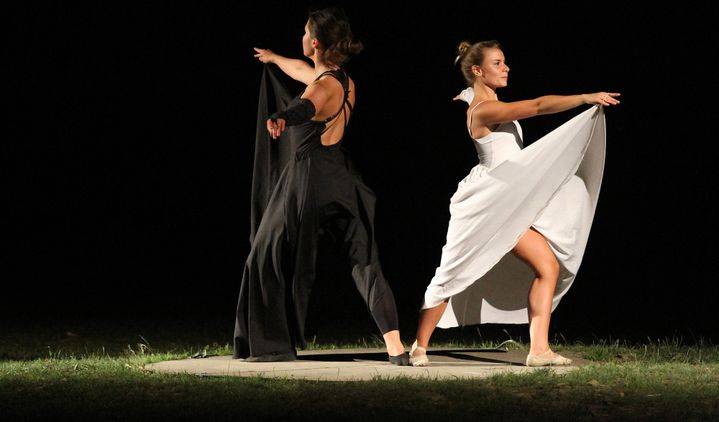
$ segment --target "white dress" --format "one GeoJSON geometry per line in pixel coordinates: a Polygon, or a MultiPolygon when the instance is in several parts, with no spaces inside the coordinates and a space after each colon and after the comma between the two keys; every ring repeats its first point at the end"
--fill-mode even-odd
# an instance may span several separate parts
{"type": "Polygon", "coordinates": [[[530,285],[535,276],[529,267],[510,252],[531,226],[545,237],[560,264],[560,272],[552,306],[554,310],[573,282],[580,266],[590,230],[598,198],[604,165],[605,145],[605,124],[603,108],[592,106],[524,149],[521,128],[516,121],[502,124],[487,136],[474,140],[480,161],[460,183],[450,202],[450,218],[446,244],[442,250],[441,262],[425,293],[423,309],[433,307],[448,299],[449,303],[438,325],[443,328],[484,323],[528,323],[527,301],[530,285]]]}

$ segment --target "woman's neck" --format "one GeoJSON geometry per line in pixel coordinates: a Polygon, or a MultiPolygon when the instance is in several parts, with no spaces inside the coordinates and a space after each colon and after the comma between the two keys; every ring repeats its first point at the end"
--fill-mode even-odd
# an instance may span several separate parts
{"type": "Polygon", "coordinates": [[[496,89],[490,87],[480,82],[475,82],[473,87],[474,93],[474,100],[476,101],[497,100],[498,98],[496,91],[496,89]]]}
{"type": "Polygon", "coordinates": [[[319,59],[317,51],[312,58],[314,63],[315,75],[318,76],[327,71],[339,69],[339,66],[334,64],[325,62],[319,59]]]}

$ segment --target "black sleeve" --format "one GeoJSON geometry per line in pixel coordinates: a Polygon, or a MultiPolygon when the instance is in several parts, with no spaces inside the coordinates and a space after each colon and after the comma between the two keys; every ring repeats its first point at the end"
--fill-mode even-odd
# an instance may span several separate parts
{"type": "Polygon", "coordinates": [[[275,121],[280,118],[284,119],[286,121],[286,125],[290,126],[299,124],[308,121],[317,113],[314,105],[309,99],[300,99],[297,104],[284,110],[273,113],[269,118],[273,121],[275,121]]]}

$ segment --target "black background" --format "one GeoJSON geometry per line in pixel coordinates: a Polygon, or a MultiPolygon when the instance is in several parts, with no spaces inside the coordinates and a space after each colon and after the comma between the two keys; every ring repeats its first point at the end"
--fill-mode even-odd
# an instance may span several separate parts
{"type": "MultiPolygon", "coordinates": [[[[249,248],[249,198],[258,85],[262,65],[253,58],[253,45],[292,57],[301,57],[301,38],[308,9],[334,4],[325,2],[250,5],[227,1],[184,4],[175,3],[24,6],[11,11],[4,97],[9,114],[3,150],[5,230],[2,258],[1,314],[16,320],[77,318],[112,323],[130,316],[205,319],[231,332],[242,267],[249,248]]],[[[509,86],[499,93],[504,101],[605,90],[622,92],[621,105],[607,109],[607,160],[600,199],[583,264],[572,288],[553,315],[553,329],[571,339],[592,336],[717,338],[716,213],[716,174],[717,30],[708,9],[644,9],[629,13],[622,4],[525,5],[502,2],[442,2],[429,7],[344,2],[354,32],[367,48],[346,67],[357,84],[357,107],[345,143],[368,184],[378,194],[377,229],[382,262],[398,302],[404,338],[410,341],[422,295],[438,264],[446,235],[449,197],[477,159],[463,124],[465,107],[450,99],[464,87],[460,72],[452,63],[460,40],[499,39],[511,68],[509,86]]],[[[330,273],[317,289],[335,323],[370,319],[347,276],[330,273]]],[[[521,121],[527,145],[579,112],[583,108],[521,121]]]]}

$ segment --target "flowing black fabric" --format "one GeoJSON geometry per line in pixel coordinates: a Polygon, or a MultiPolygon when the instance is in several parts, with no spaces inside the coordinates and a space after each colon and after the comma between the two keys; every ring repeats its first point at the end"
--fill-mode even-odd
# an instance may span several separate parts
{"type": "MultiPolygon", "coordinates": [[[[375,194],[364,184],[339,143],[331,146],[322,146],[320,138],[327,122],[309,121],[288,128],[278,140],[271,140],[265,129],[272,97],[277,107],[292,107],[301,97],[288,101],[287,91],[274,74],[270,66],[266,64],[261,84],[258,112],[255,160],[253,175],[251,249],[244,268],[236,315],[233,357],[237,358],[294,352],[296,345],[305,348],[304,329],[311,290],[314,282],[319,235],[329,236],[349,258],[353,280],[382,334],[398,329],[397,312],[392,292],[382,272],[374,237],[375,194]],[[267,78],[272,86],[272,96],[268,91],[267,78]],[[283,168],[278,176],[277,168],[283,168]]],[[[348,79],[343,70],[336,70],[329,75],[340,81],[345,89],[345,107],[348,103],[348,79]]]]}
{"type": "Polygon", "coordinates": [[[250,242],[252,244],[259,225],[268,203],[273,189],[276,184],[280,174],[289,160],[292,148],[288,136],[288,132],[284,132],[277,140],[272,140],[266,128],[266,121],[270,116],[270,101],[274,110],[286,109],[292,98],[288,91],[273,72],[269,70],[269,66],[265,65],[263,69],[258,102],[256,131],[251,196],[251,219],[250,242]],[[271,85],[268,87],[268,78],[271,85]]]}

